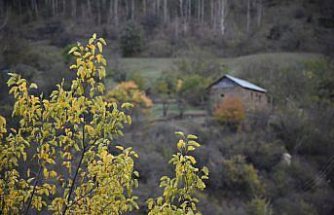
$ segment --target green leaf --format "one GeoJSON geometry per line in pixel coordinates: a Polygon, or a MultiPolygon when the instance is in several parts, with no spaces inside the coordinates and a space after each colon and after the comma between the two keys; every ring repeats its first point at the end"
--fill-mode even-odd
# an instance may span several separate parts
{"type": "Polygon", "coordinates": [[[199,138],[195,135],[189,134],[188,136],[187,134],[187,139],[191,139],[195,140],[199,138]]]}
{"type": "Polygon", "coordinates": [[[202,172],[206,175],[210,174],[209,173],[209,171],[207,167],[203,167],[202,170],[202,172]]]}
{"type": "Polygon", "coordinates": [[[175,135],[183,138],[185,137],[184,133],[180,131],[176,132],[175,131],[175,135]]]}
{"type": "Polygon", "coordinates": [[[196,147],[200,147],[200,144],[198,142],[191,140],[189,142],[188,140],[188,145],[196,147]]]}

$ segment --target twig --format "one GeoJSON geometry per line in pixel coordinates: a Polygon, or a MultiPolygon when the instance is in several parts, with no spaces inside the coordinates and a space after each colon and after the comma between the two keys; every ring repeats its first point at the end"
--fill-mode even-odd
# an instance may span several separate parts
{"type": "Polygon", "coordinates": [[[29,200],[25,213],[25,215],[29,215],[28,214],[32,201],[33,197],[35,193],[36,189],[39,179],[39,178],[41,174],[42,169],[42,165],[41,164],[37,175],[35,180],[33,190],[30,196],[29,200]]]}
{"type": "Polygon", "coordinates": [[[71,185],[69,193],[67,199],[67,204],[66,203],[65,206],[64,210],[62,214],[65,215],[66,211],[67,211],[68,207],[67,205],[70,202],[71,196],[73,192],[76,180],[78,173],[83,161],[84,156],[86,151],[85,144],[85,126],[83,125],[82,137],[83,137],[82,141],[83,145],[83,150],[81,154],[80,160],[76,169],[76,171],[71,185]]]}

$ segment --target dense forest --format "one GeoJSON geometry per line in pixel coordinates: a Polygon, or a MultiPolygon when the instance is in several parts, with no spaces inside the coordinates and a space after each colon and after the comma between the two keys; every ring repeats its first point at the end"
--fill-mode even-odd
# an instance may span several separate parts
{"type": "MultiPolygon", "coordinates": [[[[267,51],[293,51],[330,52],[333,48],[332,38],[334,25],[333,16],[334,7],[331,1],[300,0],[292,1],[258,0],[153,0],[105,0],[93,1],[89,0],[81,1],[40,0],[24,1],[17,0],[13,1],[1,1],[0,13],[2,29],[9,21],[18,26],[23,27],[36,20],[42,20],[49,23],[47,28],[39,26],[35,32],[31,32],[32,28],[26,29],[21,33],[27,35],[26,31],[32,33],[27,38],[32,39],[38,34],[55,33],[58,29],[58,37],[66,37],[62,34],[68,34],[77,36],[90,33],[86,27],[100,33],[114,40],[120,37],[121,32],[127,23],[133,22],[140,27],[145,35],[145,45],[146,51],[142,56],[175,56],[179,50],[186,48],[191,44],[208,49],[221,56],[232,56],[267,51]],[[73,30],[78,33],[73,34],[73,30]]],[[[74,38],[69,37],[69,41],[73,42],[74,38]]]]}
{"type": "Polygon", "coordinates": [[[82,0],[0,0],[0,214],[147,214],[260,215],[332,215],[334,211],[334,42],[334,5],[331,0],[82,0]],[[264,88],[268,99],[268,109],[247,110],[247,105],[236,99],[227,99],[211,109],[209,87],[226,74],[241,78],[264,88]]]}

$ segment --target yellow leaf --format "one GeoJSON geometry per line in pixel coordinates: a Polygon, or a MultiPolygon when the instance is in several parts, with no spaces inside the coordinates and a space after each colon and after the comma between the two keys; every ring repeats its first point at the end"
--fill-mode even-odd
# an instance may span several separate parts
{"type": "Polygon", "coordinates": [[[190,160],[192,164],[196,164],[196,161],[194,157],[192,156],[186,156],[187,159],[190,160]]]}
{"type": "Polygon", "coordinates": [[[103,51],[103,47],[101,43],[99,42],[97,42],[97,45],[100,53],[101,52],[103,51]]]}
{"type": "Polygon", "coordinates": [[[124,147],[120,146],[116,146],[116,148],[122,151],[124,150],[124,147]]]}
{"type": "Polygon", "coordinates": [[[92,126],[88,125],[85,125],[85,130],[87,130],[88,134],[92,136],[95,134],[95,130],[92,126]]]}
{"type": "Polygon", "coordinates": [[[29,88],[32,89],[37,89],[38,88],[36,84],[35,83],[31,83],[33,84],[30,84],[29,88]]]}
{"type": "Polygon", "coordinates": [[[105,40],[103,38],[99,38],[99,40],[102,44],[106,46],[107,45],[105,40]]]}
{"type": "Polygon", "coordinates": [[[77,50],[77,47],[72,47],[68,53],[69,54],[70,54],[77,50]]]}

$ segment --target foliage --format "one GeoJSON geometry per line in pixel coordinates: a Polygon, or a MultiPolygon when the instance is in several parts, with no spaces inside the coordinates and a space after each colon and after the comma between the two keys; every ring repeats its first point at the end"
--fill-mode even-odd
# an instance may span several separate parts
{"type": "Polygon", "coordinates": [[[334,100],[334,78],[333,80],[334,74],[334,61],[330,60],[322,59],[323,60],[311,61],[306,62],[306,67],[311,80],[314,82],[315,86],[315,91],[314,93],[317,99],[317,102],[322,101],[320,102],[326,103],[333,104],[334,100]]]}
{"type": "Polygon", "coordinates": [[[145,90],[146,83],[146,79],[142,76],[140,72],[134,72],[130,74],[128,79],[131,81],[134,81],[137,85],[140,90],[145,90]]]}
{"type": "Polygon", "coordinates": [[[225,189],[232,191],[238,191],[242,196],[249,197],[256,195],[262,195],[265,191],[263,186],[260,180],[256,170],[253,165],[247,164],[244,157],[240,155],[235,155],[231,159],[223,161],[223,167],[222,175],[223,185],[225,189]]]}
{"type": "Polygon", "coordinates": [[[213,114],[215,119],[220,123],[228,126],[232,129],[234,130],[238,128],[240,124],[245,118],[245,108],[240,99],[232,97],[226,97],[223,102],[216,107],[213,114]]]}
{"type": "Polygon", "coordinates": [[[65,90],[61,82],[48,98],[38,97],[30,94],[29,89],[38,88],[35,83],[30,84],[18,74],[12,74],[8,82],[10,93],[14,95],[15,102],[12,115],[20,118],[18,129],[11,129],[6,132],[4,119],[0,117],[1,157],[0,170],[1,174],[0,185],[1,206],[3,214],[26,214],[38,211],[51,211],[55,214],[80,214],[87,213],[94,214],[99,213],[118,214],[133,210],[138,207],[135,201],[136,197],[132,195],[132,189],[137,186],[137,181],[133,178],[139,174],[134,170],[134,159],[138,155],[130,148],[117,147],[117,154],[112,154],[109,149],[114,147],[113,142],[116,137],[122,135],[123,124],[131,123],[131,117],[121,110],[132,106],[129,102],[122,104],[120,110],[115,102],[106,101],[102,95],[104,88],[102,81],[105,76],[106,61],[102,54],[103,45],[106,45],[105,41],[94,34],[86,46],[79,43],[68,52],[76,58],[75,64],[71,66],[71,70],[76,71],[76,77],[72,82],[71,90],[65,90]],[[29,161],[30,168],[24,174],[18,171],[19,163],[29,161]]]}
{"type": "Polygon", "coordinates": [[[164,75],[155,81],[155,82],[153,87],[155,92],[159,95],[159,97],[161,100],[163,108],[162,107],[164,117],[168,115],[167,114],[169,106],[169,100],[175,95],[177,88],[177,81],[176,76],[172,75],[164,75]]]}
{"type": "Polygon", "coordinates": [[[145,92],[141,90],[140,89],[137,84],[133,81],[129,81],[125,82],[122,82],[118,84],[115,88],[109,91],[106,95],[106,99],[110,101],[117,102],[129,102],[141,108],[151,108],[153,104],[151,99],[145,95],[145,92]]]}
{"type": "Polygon", "coordinates": [[[264,199],[258,198],[253,198],[247,205],[247,211],[249,215],[272,215],[273,213],[271,207],[270,208],[270,203],[268,202],[264,199]]]}
{"type": "Polygon", "coordinates": [[[122,51],[124,57],[130,57],[135,55],[141,52],[143,48],[143,33],[141,28],[137,24],[133,22],[129,22],[122,31],[121,34],[120,40],[120,44],[122,51]]]}
{"type": "Polygon", "coordinates": [[[202,105],[206,99],[207,93],[206,89],[210,82],[210,79],[206,77],[195,74],[191,75],[188,75],[183,78],[182,84],[179,90],[178,91],[178,95],[192,105],[202,105]]]}
{"type": "Polygon", "coordinates": [[[163,195],[155,200],[151,199],[147,201],[149,211],[148,215],[163,214],[167,215],[176,214],[200,214],[197,208],[198,199],[192,196],[199,190],[204,190],[206,186],[203,180],[208,179],[208,169],[205,167],[199,169],[194,166],[196,163],[196,159],[192,155],[188,154],[201,146],[196,140],[198,138],[194,135],[189,135],[185,136],[182,132],[175,132],[180,138],[177,144],[178,153],[174,155],[170,161],[175,167],[175,176],[173,179],[166,176],[161,177],[160,187],[164,188],[163,195]]]}

